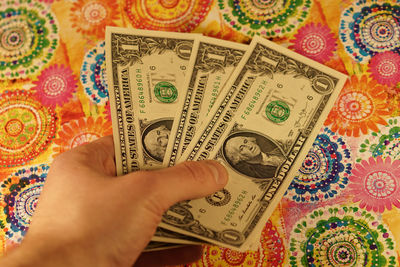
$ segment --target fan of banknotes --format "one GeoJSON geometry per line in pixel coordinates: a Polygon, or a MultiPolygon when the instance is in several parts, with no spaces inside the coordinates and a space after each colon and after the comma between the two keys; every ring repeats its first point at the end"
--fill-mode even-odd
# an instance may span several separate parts
{"type": "Polygon", "coordinates": [[[163,32],[108,27],[106,33],[106,69],[109,88],[117,170],[119,175],[142,169],[153,169],[171,166],[183,161],[212,159],[218,161],[226,167],[230,178],[225,188],[205,198],[185,201],[172,206],[164,215],[161,223],[147,249],[160,249],[183,244],[210,243],[241,251],[256,248],[264,224],[280,200],[306,155],[346,80],[346,76],[340,73],[260,37],[254,37],[251,43],[247,45],[206,37],[199,34],[163,32]]]}

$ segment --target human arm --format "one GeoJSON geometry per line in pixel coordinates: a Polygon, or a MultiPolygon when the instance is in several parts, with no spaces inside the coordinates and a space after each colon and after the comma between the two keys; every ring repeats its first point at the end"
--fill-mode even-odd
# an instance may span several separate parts
{"type": "MultiPolygon", "coordinates": [[[[163,213],[173,204],[183,200],[203,197],[223,188],[227,181],[227,172],[222,166],[213,161],[199,162],[186,162],[173,167],[154,171],[140,171],[117,177],[115,175],[114,149],[112,138],[109,136],[64,153],[57,157],[51,167],[29,229],[21,245],[0,261],[0,266],[16,267],[25,266],[132,266],[152,237],[163,213]]],[[[158,254],[161,260],[167,260],[168,256],[165,251],[158,254]]],[[[154,261],[154,257],[144,256],[137,262],[145,264],[147,257],[154,261]]],[[[185,252],[190,253],[189,248],[184,248],[175,253],[185,252]]]]}

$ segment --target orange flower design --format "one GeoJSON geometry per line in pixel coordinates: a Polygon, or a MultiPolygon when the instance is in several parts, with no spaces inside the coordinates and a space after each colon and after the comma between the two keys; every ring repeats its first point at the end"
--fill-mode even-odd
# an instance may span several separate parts
{"type": "Polygon", "coordinates": [[[4,231],[0,231],[0,257],[2,257],[5,253],[5,245],[6,241],[5,239],[5,235],[4,231]]]}
{"type": "Polygon", "coordinates": [[[392,114],[394,107],[388,97],[385,87],[373,80],[369,80],[365,74],[360,78],[354,75],[346,84],[335,103],[325,123],[326,126],[331,125],[331,130],[342,135],[352,136],[356,137],[360,136],[360,132],[363,134],[367,134],[369,129],[376,132],[379,131],[377,124],[385,125],[387,124],[386,120],[392,114]]]}
{"type": "Polygon", "coordinates": [[[71,149],[77,146],[85,144],[112,133],[112,126],[111,122],[105,120],[101,117],[94,119],[91,117],[87,118],[81,118],[77,120],[70,121],[64,124],[61,129],[58,133],[58,138],[54,140],[55,148],[54,146],[53,150],[55,152],[54,156],[71,149]]]}
{"type": "Polygon", "coordinates": [[[76,28],[78,32],[81,32],[82,34],[93,35],[99,38],[104,38],[105,30],[106,25],[111,26],[117,26],[114,22],[115,20],[119,19],[118,4],[116,1],[84,0],[77,0],[71,9],[71,15],[72,27],[76,28]]]}
{"type": "Polygon", "coordinates": [[[183,32],[190,32],[198,26],[205,18],[209,12],[212,4],[212,0],[131,0],[125,0],[125,5],[124,10],[129,20],[134,28],[156,30],[183,32]]]}
{"type": "Polygon", "coordinates": [[[203,256],[199,261],[185,266],[192,267],[203,267],[207,266],[220,267],[230,266],[253,267],[257,266],[268,267],[278,267],[283,266],[285,255],[285,248],[283,240],[278,231],[276,225],[275,227],[269,219],[265,225],[261,234],[260,242],[261,246],[255,251],[247,250],[249,251],[241,252],[214,245],[203,245],[203,256]]]}

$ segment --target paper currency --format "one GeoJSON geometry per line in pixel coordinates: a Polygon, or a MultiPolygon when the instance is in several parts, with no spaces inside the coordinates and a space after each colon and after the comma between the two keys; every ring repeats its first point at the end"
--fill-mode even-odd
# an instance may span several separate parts
{"type": "Polygon", "coordinates": [[[107,75],[110,91],[110,103],[112,118],[115,149],[116,153],[117,174],[124,174],[136,170],[149,168],[154,165],[161,165],[174,115],[179,104],[179,99],[183,92],[182,83],[192,54],[192,50],[196,50],[198,45],[197,34],[188,34],[107,27],[106,32],[106,57],[107,75]]]}
{"type": "Polygon", "coordinates": [[[167,229],[165,229],[158,227],[156,233],[152,238],[152,241],[154,241],[157,243],[166,243],[177,244],[196,245],[208,243],[203,240],[198,239],[192,236],[188,236],[178,233],[172,231],[167,229]]]}
{"type": "MultiPolygon", "coordinates": [[[[193,50],[197,50],[197,34],[190,34],[163,32],[107,27],[106,32],[106,59],[107,75],[110,91],[110,106],[112,117],[117,173],[119,175],[142,169],[162,165],[162,151],[166,146],[174,115],[178,106],[180,95],[183,95],[182,86],[185,73],[193,50]]],[[[155,235],[159,241],[171,241],[171,234],[165,235],[166,231],[158,229],[155,235]]],[[[176,235],[185,243],[191,243],[191,237],[184,238],[180,235],[176,235]]],[[[158,249],[163,243],[157,243],[158,249]]],[[[149,248],[154,247],[151,243],[149,248]]]]}
{"type": "Polygon", "coordinates": [[[167,249],[171,249],[181,247],[182,245],[170,243],[161,242],[151,241],[146,248],[146,252],[155,251],[163,250],[167,249]]]}
{"type": "Polygon", "coordinates": [[[183,86],[186,90],[175,117],[170,136],[171,136],[167,147],[163,165],[166,166],[171,166],[175,165],[177,160],[193,138],[194,134],[215,102],[225,84],[242,58],[248,46],[247,45],[206,37],[200,38],[199,47],[197,51],[193,51],[194,55],[193,60],[190,65],[193,67],[188,72],[188,77],[183,86]]]}
{"type": "Polygon", "coordinates": [[[238,250],[248,249],[255,238],[281,198],[306,155],[336,98],[344,84],[346,76],[333,70],[259,37],[255,37],[224,91],[188,147],[178,161],[212,159],[217,160],[227,168],[230,177],[229,182],[224,189],[206,198],[182,202],[175,205],[164,214],[161,226],[166,228],[216,244],[238,250]]]}

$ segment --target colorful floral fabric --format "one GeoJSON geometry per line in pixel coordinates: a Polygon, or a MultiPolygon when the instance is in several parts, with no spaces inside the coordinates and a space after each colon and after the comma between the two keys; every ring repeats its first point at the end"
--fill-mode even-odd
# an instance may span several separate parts
{"type": "Polygon", "coordinates": [[[52,109],[42,105],[32,94],[24,91],[15,91],[5,93],[0,96],[0,167],[10,167],[19,165],[23,165],[33,159],[45,150],[50,144],[54,136],[56,129],[55,119],[57,118],[52,109]]]}
{"type": "Polygon", "coordinates": [[[397,3],[385,3],[377,1],[367,1],[362,0],[356,1],[343,11],[340,23],[340,37],[342,42],[345,47],[347,53],[357,61],[365,63],[370,59],[370,57],[382,52],[389,51],[400,53],[400,22],[399,18],[400,12],[400,5],[397,3]]]}
{"type": "Polygon", "coordinates": [[[115,22],[119,17],[118,8],[118,4],[114,1],[105,1],[83,0],[79,0],[74,3],[72,9],[71,7],[70,19],[72,23],[72,27],[78,32],[84,35],[88,35],[93,36],[100,38],[104,38],[105,30],[105,26],[116,26],[115,22]]]}
{"type": "Polygon", "coordinates": [[[108,93],[108,88],[106,78],[105,55],[105,43],[106,42],[102,41],[93,48],[86,53],[82,66],[80,74],[80,78],[83,86],[85,90],[85,92],[92,101],[97,104],[102,104],[108,101],[109,94],[108,93]]]}
{"type": "Polygon", "coordinates": [[[372,57],[369,64],[369,71],[374,79],[378,81],[381,84],[390,85],[388,86],[394,85],[400,82],[400,54],[390,51],[381,53],[377,54],[372,57]]]}
{"type": "Polygon", "coordinates": [[[283,266],[283,263],[285,251],[284,243],[276,226],[275,227],[269,219],[263,229],[260,241],[261,245],[257,251],[240,252],[226,248],[222,248],[217,246],[205,246],[201,262],[190,264],[189,267],[208,267],[241,266],[253,266],[276,267],[283,266]]]}
{"type": "Polygon", "coordinates": [[[363,160],[360,164],[356,164],[350,177],[349,193],[354,196],[353,201],[356,202],[360,201],[360,208],[364,208],[368,211],[372,210],[376,212],[382,212],[386,209],[391,210],[393,205],[400,209],[400,161],[398,160],[391,162],[391,158],[387,156],[384,161],[380,155],[375,159],[370,157],[368,161],[363,160]]]}
{"type": "Polygon", "coordinates": [[[298,30],[297,34],[295,35],[295,39],[290,41],[294,44],[289,47],[298,53],[310,58],[321,63],[327,62],[333,55],[336,48],[336,40],[334,36],[329,27],[318,24],[316,25],[312,23],[306,25],[298,30]]]}
{"type": "Polygon", "coordinates": [[[378,125],[386,125],[387,123],[386,119],[390,117],[395,108],[394,104],[389,98],[384,87],[380,85],[375,81],[370,79],[366,74],[359,78],[354,74],[345,86],[338,97],[334,106],[325,122],[325,125],[331,125],[332,131],[337,132],[342,135],[352,136],[357,137],[361,134],[367,134],[369,130],[378,131],[378,125]]]}
{"type": "Polygon", "coordinates": [[[322,133],[318,135],[311,149],[304,160],[296,176],[295,176],[286,193],[286,197],[297,202],[317,202],[336,197],[348,184],[348,178],[351,172],[352,167],[351,162],[351,157],[349,147],[346,143],[344,138],[335,134],[326,127],[322,133]]]}
{"type": "Polygon", "coordinates": [[[218,5],[221,11],[222,16],[226,22],[232,27],[246,35],[250,36],[259,35],[267,37],[280,37],[297,29],[307,18],[312,1],[301,1],[291,0],[287,1],[279,0],[266,1],[250,0],[239,1],[229,0],[218,0],[218,5]]]}
{"type": "Polygon", "coordinates": [[[292,231],[290,237],[290,262],[291,266],[330,266],[334,267],[339,266],[396,266],[396,254],[394,250],[393,234],[389,230],[387,226],[375,215],[353,206],[333,206],[320,209],[316,209],[304,217],[292,231]]]}
{"type": "Polygon", "coordinates": [[[201,259],[189,266],[383,266],[399,266],[400,244],[400,65],[400,2],[395,0],[312,0],[157,0],[0,0],[0,256],[19,245],[27,230],[50,165],[56,156],[70,149],[112,133],[111,116],[105,66],[105,26],[131,27],[150,30],[199,33],[213,37],[247,44],[257,34],[302,55],[348,75],[349,79],[341,92],[308,153],[277,207],[268,220],[253,250],[241,252],[213,245],[204,245],[201,259]]]}
{"type": "Polygon", "coordinates": [[[112,126],[110,121],[106,121],[101,117],[96,118],[98,119],[93,119],[93,117],[88,117],[70,121],[62,125],[60,130],[58,133],[58,137],[54,141],[54,145],[53,149],[55,153],[54,156],[78,146],[88,143],[97,139],[103,136],[106,136],[112,134],[112,126]]]}
{"type": "Polygon", "coordinates": [[[54,15],[49,7],[38,2],[23,0],[11,0],[13,1],[0,0],[0,31],[1,35],[0,42],[0,79],[25,78],[34,75],[44,67],[52,58],[58,45],[58,24],[54,15]]]}
{"type": "Polygon", "coordinates": [[[211,0],[162,0],[158,1],[152,0],[137,1],[133,0],[125,0],[125,9],[126,15],[134,28],[154,30],[189,32],[196,28],[199,23],[203,21],[210,10],[211,0]]]}
{"type": "Polygon", "coordinates": [[[75,77],[72,72],[72,70],[67,67],[63,66],[53,65],[48,68],[43,70],[41,74],[38,76],[37,80],[33,82],[35,85],[32,90],[36,90],[35,97],[43,104],[54,108],[57,105],[61,106],[70,99],[77,86],[77,82],[75,77]]]}
{"type": "Polygon", "coordinates": [[[394,160],[400,160],[400,119],[398,116],[393,118],[388,120],[388,124],[383,127],[382,126],[378,132],[373,132],[369,135],[366,138],[359,146],[356,158],[356,162],[361,162],[362,159],[367,159],[371,156],[375,158],[380,156],[384,159],[388,157],[394,160]]]}
{"type": "Polygon", "coordinates": [[[49,165],[43,164],[42,165],[19,169],[18,171],[4,180],[0,185],[0,199],[2,204],[0,207],[0,228],[5,234],[7,238],[15,242],[20,242],[28,229],[31,218],[34,212],[49,169],[49,165]]]}

